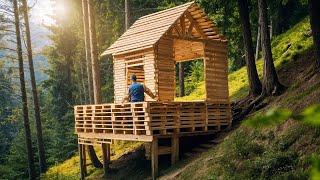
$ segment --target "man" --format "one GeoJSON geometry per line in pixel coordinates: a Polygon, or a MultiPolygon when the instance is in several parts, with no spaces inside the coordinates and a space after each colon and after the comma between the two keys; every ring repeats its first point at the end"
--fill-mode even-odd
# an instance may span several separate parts
{"type": "Polygon", "coordinates": [[[129,101],[130,102],[143,102],[145,99],[144,93],[145,93],[151,97],[152,99],[156,99],[156,97],[151,91],[151,90],[144,85],[141,84],[137,82],[137,78],[135,74],[134,73],[131,77],[132,84],[130,86],[128,90],[128,94],[127,95],[124,99],[123,102],[129,101]]]}

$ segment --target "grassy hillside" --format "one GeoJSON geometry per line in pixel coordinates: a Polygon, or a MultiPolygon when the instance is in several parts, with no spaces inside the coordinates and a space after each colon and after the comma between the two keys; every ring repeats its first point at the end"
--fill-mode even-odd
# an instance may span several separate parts
{"type": "MultiPolygon", "coordinates": [[[[315,159],[319,159],[320,147],[320,132],[318,127],[311,126],[296,120],[286,115],[289,110],[295,114],[299,113],[309,106],[320,103],[320,75],[314,75],[310,76],[309,70],[315,60],[313,50],[311,49],[312,39],[308,35],[309,28],[308,19],[306,18],[287,32],[275,38],[272,43],[272,49],[279,75],[280,81],[284,83],[288,88],[284,94],[278,97],[274,97],[270,98],[265,101],[268,105],[245,121],[239,127],[226,137],[222,143],[206,152],[187,165],[183,166],[182,170],[171,169],[166,172],[168,174],[162,179],[309,179],[311,175],[316,176],[320,169],[312,168],[312,163],[317,167],[315,159]],[[253,128],[246,124],[253,124],[255,117],[260,117],[261,124],[272,124],[268,126],[260,128],[253,128]],[[274,110],[278,108],[286,108],[284,115],[274,110]],[[280,116],[284,116],[282,121],[280,116]],[[274,123],[270,123],[271,119],[274,123]]],[[[246,96],[248,85],[246,77],[246,69],[243,68],[238,71],[234,72],[229,75],[229,87],[233,100],[246,96]]],[[[260,76],[262,69],[262,61],[258,61],[257,65],[260,76]]],[[[314,121],[320,116],[320,112],[318,108],[317,117],[312,115],[311,119],[314,121]]]]}
{"type": "MultiPolygon", "coordinates": [[[[192,179],[215,179],[226,178],[230,179],[251,178],[276,178],[293,177],[306,178],[308,174],[308,168],[311,162],[311,154],[319,152],[318,146],[320,142],[317,131],[311,127],[307,127],[294,121],[290,120],[279,126],[274,126],[261,130],[257,130],[242,126],[236,130],[225,139],[223,143],[205,153],[200,157],[189,164],[182,161],[179,166],[183,167],[183,171],[177,166],[164,172],[170,174],[165,178],[192,179]],[[169,176],[176,171],[180,171],[178,176],[169,176]]],[[[320,97],[320,91],[318,90],[320,86],[319,78],[313,78],[305,79],[306,75],[306,70],[309,66],[312,60],[312,55],[311,51],[312,39],[308,34],[310,28],[308,18],[306,18],[285,33],[274,38],[272,44],[272,49],[276,66],[279,72],[280,79],[285,85],[289,87],[286,93],[279,97],[268,99],[269,105],[265,109],[282,106],[289,108],[297,112],[301,109],[319,101],[316,97],[320,97]]],[[[49,169],[49,171],[44,175],[44,179],[78,179],[79,175],[78,155],[49,169]]],[[[229,88],[230,94],[233,100],[246,96],[248,89],[248,80],[245,67],[237,71],[229,74],[229,88]]],[[[114,173],[118,175],[121,174],[123,178],[129,176],[133,179],[142,179],[148,177],[150,168],[148,164],[146,168],[145,162],[139,158],[129,162],[141,163],[130,169],[130,163],[127,164],[125,170],[114,173]]],[[[112,159],[117,159],[122,155],[133,150],[141,145],[140,143],[128,143],[118,142],[112,146],[113,152],[112,159]]],[[[188,100],[204,99],[204,84],[200,83],[199,87],[192,93],[188,96],[176,99],[181,101],[188,100]]],[[[102,170],[96,170],[90,166],[88,167],[89,179],[98,179],[102,177],[102,170]]],[[[257,66],[260,76],[262,73],[263,60],[258,60],[257,66]]],[[[102,156],[99,150],[97,155],[102,156]]]]}
{"type": "MultiPolygon", "coordinates": [[[[272,48],[273,56],[276,68],[284,67],[287,64],[292,60],[294,60],[307,51],[311,49],[312,43],[312,38],[307,34],[310,29],[309,19],[305,17],[302,21],[286,32],[276,37],[272,41],[272,48]]],[[[241,98],[245,96],[248,92],[248,81],[247,76],[246,67],[242,68],[229,74],[228,78],[229,82],[229,94],[233,100],[241,98]]],[[[188,96],[180,98],[176,98],[176,100],[181,101],[185,101],[199,99],[204,99],[205,94],[204,89],[204,83],[202,82],[197,89],[188,96]]],[[[262,76],[263,66],[263,62],[260,58],[257,62],[257,69],[260,76],[262,76]]]]}

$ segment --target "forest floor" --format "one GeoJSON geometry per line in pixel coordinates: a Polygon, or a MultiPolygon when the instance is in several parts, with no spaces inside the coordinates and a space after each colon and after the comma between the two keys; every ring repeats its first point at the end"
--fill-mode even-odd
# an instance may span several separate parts
{"type": "MultiPolygon", "coordinates": [[[[159,158],[160,179],[237,179],[272,178],[292,178],[307,179],[311,163],[311,155],[319,152],[320,139],[318,131],[310,127],[306,127],[300,123],[289,119],[283,124],[259,130],[251,129],[236,121],[231,131],[219,133],[215,138],[218,143],[205,152],[195,153],[190,157],[183,155],[180,161],[174,166],[170,168],[170,157],[165,156],[159,158]]],[[[279,108],[286,108],[298,113],[310,105],[320,103],[320,76],[309,74],[314,58],[314,53],[311,48],[312,38],[306,33],[310,30],[308,18],[304,18],[301,22],[285,33],[274,38],[272,42],[273,54],[281,82],[288,87],[285,93],[276,97],[267,98],[264,102],[266,106],[253,114],[265,112],[270,109],[279,108]]],[[[117,142],[113,147],[111,170],[107,177],[103,177],[103,171],[94,169],[90,164],[88,167],[88,179],[150,179],[150,161],[145,159],[143,145],[139,143],[129,143],[117,142]]],[[[78,155],[74,157],[50,169],[42,178],[46,179],[79,179],[78,155]]],[[[233,100],[241,99],[247,95],[248,85],[245,67],[230,74],[229,79],[230,94],[233,100]]],[[[204,94],[203,83],[199,83],[199,88],[186,97],[176,99],[178,100],[187,100],[202,99],[204,94]]],[[[259,59],[257,66],[260,77],[262,73],[263,61],[259,59]]],[[[97,154],[101,156],[101,151],[97,154]]]]}

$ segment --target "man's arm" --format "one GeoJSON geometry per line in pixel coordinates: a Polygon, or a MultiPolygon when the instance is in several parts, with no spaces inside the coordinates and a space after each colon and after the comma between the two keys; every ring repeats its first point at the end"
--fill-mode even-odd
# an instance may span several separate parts
{"type": "Polygon", "coordinates": [[[128,89],[128,93],[127,94],[123,99],[122,103],[129,102],[130,102],[130,96],[131,98],[130,89],[128,89]]]}
{"type": "Polygon", "coordinates": [[[150,96],[152,99],[156,99],[156,97],[149,88],[144,85],[142,86],[144,86],[144,90],[146,94],[150,96]]]}

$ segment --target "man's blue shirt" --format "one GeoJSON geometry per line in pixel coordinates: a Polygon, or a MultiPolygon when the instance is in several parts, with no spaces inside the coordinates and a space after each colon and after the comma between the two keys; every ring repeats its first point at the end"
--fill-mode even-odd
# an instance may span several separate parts
{"type": "Polygon", "coordinates": [[[140,102],[144,101],[144,86],[136,82],[135,82],[131,84],[129,88],[129,93],[131,101],[132,102],[140,102]]]}

